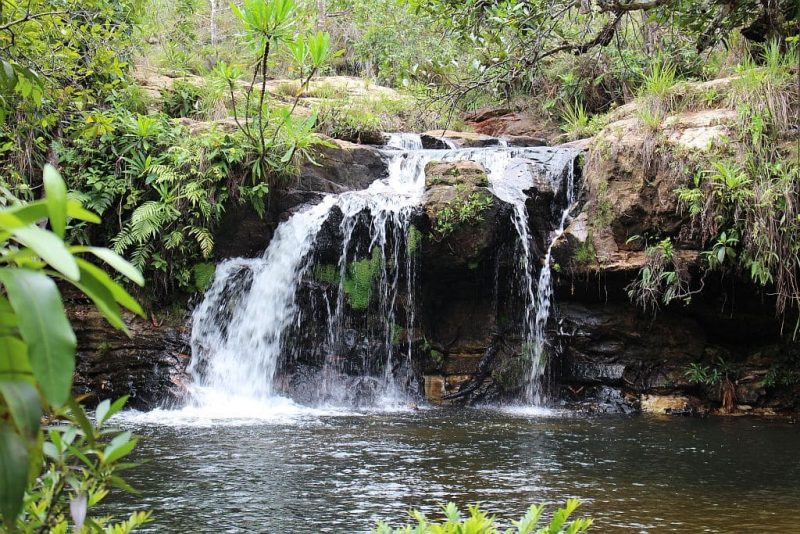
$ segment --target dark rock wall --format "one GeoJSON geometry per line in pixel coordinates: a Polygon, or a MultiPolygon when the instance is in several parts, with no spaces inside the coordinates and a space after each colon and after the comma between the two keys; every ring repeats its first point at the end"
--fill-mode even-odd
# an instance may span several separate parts
{"type": "Polygon", "coordinates": [[[182,317],[172,318],[154,323],[126,313],[125,318],[130,330],[130,336],[113,329],[90,303],[74,302],[67,303],[67,310],[78,340],[74,388],[75,394],[88,394],[87,403],[94,404],[106,398],[114,399],[129,394],[128,408],[149,409],[178,400],[184,393],[186,376],[185,372],[190,360],[189,329],[182,317]]]}

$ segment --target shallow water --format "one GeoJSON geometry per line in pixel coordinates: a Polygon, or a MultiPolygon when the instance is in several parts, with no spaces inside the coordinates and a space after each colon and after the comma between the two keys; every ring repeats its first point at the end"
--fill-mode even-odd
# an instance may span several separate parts
{"type": "Polygon", "coordinates": [[[153,509],[155,520],[146,532],[368,532],[380,517],[399,525],[407,519],[406,511],[414,506],[435,513],[437,503],[451,500],[461,505],[479,501],[484,508],[510,518],[521,516],[529,503],[558,503],[571,496],[583,499],[582,513],[595,517],[595,532],[795,532],[800,518],[800,426],[784,421],[738,418],[585,417],[551,412],[513,413],[485,410],[436,409],[385,414],[347,414],[321,410],[308,413],[287,408],[273,421],[217,421],[169,413],[129,414],[117,422],[142,436],[136,459],[149,462],[129,472],[127,480],[144,493],[140,497],[111,496],[112,509],[153,509]]]}

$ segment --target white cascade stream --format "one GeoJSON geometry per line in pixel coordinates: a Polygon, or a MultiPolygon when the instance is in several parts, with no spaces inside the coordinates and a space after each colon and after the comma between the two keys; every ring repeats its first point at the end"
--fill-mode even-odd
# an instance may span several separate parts
{"type": "MultiPolygon", "coordinates": [[[[326,330],[327,351],[333,355],[341,343],[346,315],[344,280],[348,264],[369,254],[379,254],[381,267],[376,290],[383,327],[385,354],[374,355],[369,379],[375,383],[377,408],[388,408],[409,403],[409,364],[411,353],[395,354],[392,340],[395,317],[403,310],[410,340],[414,326],[414,290],[415,268],[413,254],[403,256],[412,214],[421,204],[425,189],[424,169],[427,162],[469,160],[482,164],[488,171],[491,191],[514,207],[514,225],[519,235],[525,292],[524,340],[538,352],[529,380],[527,401],[541,403],[541,390],[530,384],[540,380],[545,365],[541,356],[545,323],[549,314],[550,276],[547,262],[536,279],[535,259],[531,251],[525,192],[532,187],[536,175],[547,177],[557,190],[567,167],[568,195],[572,195],[572,162],[578,153],[569,149],[492,147],[471,149],[423,150],[418,134],[391,134],[384,153],[388,159],[388,177],[378,179],[365,190],[325,196],[319,204],[302,208],[280,225],[261,259],[230,259],[218,265],[214,282],[193,314],[192,326],[192,361],[189,405],[200,412],[236,409],[247,414],[242,405],[255,406],[254,411],[271,410],[292,402],[280,396],[275,380],[276,371],[287,354],[287,331],[300,323],[302,313],[296,299],[304,276],[314,265],[313,251],[318,234],[335,208],[343,214],[339,226],[343,239],[339,261],[339,289],[335,301],[328,302],[328,321],[317,326],[326,330]],[[369,248],[355,252],[350,242],[358,226],[363,224],[365,213],[368,221],[369,248]]],[[[345,376],[335,356],[327,357],[316,388],[320,403],[339,406],[352,405],[352,400],[343,394],[345,376]]],[[[563,231],[568,215],[568,208],[562,217],[559,232],[563,231]]]]}

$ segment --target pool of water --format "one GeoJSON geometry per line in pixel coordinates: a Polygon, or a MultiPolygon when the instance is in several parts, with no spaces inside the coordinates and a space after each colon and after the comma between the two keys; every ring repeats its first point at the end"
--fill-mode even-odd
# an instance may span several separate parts
{"type": "Polygon", "coordinates": [[[481,503],[484,508],[508,518],[519,518],[530,503],[559,503],[571,496],[583,500],[582,512],[595,518],[594,532],[796,532],[800,523],[800,426],[787,421],[741,418],[592,417],[550,412],[515,413],[473,409],[433,409],[407,412],[362,414],[330,412],[292,413],[272,421],[225,421],[173,418],[168,413],[126,414],[118,423],[142,436],[135,459],[148,462],[130,471],[127,479],[144,494],[135,497],[113,494],[110,507],[119,511],[153,510],[154,521],[145,532],[368,532],[381,518],[398,525],[406,522],[411,507],[435,514],[438,502],[481,503]]]}

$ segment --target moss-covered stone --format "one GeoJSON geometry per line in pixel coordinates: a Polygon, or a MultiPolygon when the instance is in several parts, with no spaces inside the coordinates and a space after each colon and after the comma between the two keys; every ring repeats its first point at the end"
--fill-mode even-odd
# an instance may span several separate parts
{"type": "Polygon", "coordinates": [[[351,262],[348,266],[344,282],[344,290],[351,308],[355,310],[365,310],[369,305],[372,296],[373,286],[376,279],[380,271],[381,263],[381,250],[377,247],[373,247],[371,257],[351,262]]]}
{"type": "Polygon", "coordinates": [[[488,176],[485,169],[480,164],[469,161],[460,161],[450,162],[432,161],[427,164],[425,169],[426,183],[426,187],[431,187],[435,185],[448,185],[452,186],[463,185],[473,187],[486,187],[489,185],[488,176]]]}

